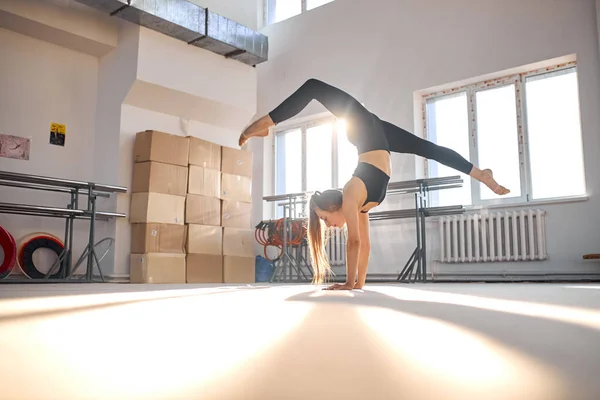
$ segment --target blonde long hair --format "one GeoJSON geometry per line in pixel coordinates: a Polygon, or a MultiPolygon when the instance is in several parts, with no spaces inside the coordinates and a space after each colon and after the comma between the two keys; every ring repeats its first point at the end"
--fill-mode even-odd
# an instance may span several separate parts
{"type": "Polygon", "coordinates": [[[321,221],[316,212],[317,208],[326,211],[338,211],[342,206],[343,199],[341,191],[337,190],[327,190],[323,192],[316,191],[311,197],[309,204],[308,235],[308,242],[313,266],[315,270],[313,281],[314,284],[324,283],[331,270],[325,249],[325,225],[321,221]]]}

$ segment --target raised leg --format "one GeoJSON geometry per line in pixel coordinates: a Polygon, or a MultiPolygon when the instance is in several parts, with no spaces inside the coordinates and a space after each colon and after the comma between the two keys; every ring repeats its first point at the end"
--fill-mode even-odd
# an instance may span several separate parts
{"type": "Polygon", "coordinates": [[[268,135],[268,131],[270,127],[291,118],[299,113],[313,100],[320,102],[325,108],[338,118],[345,118],[350,117],[353,124],[371,120],[372,114],[353,97],[340,89],[316,79],[309,79],[300,87],[267,115],[258,120],[249,126],[241,135],[239,141],[240,147],[244,144],[252,137],[263,137],[268,135]]]}
{"type": "Polygon", "coordinates": [[[475,166],[455,151],[446,147],[441,146],[421,138],[403,129],[388,122],[382,121],[384,125],[384,131],[389,145],[390,151],[400,153],[414,154],[440,163],[470,176],[486,185],[495,193],[499,195],[505,195],[511,191],[500,185],[494,180],[492,171],[488,169],[482,170],[475,166]]]}

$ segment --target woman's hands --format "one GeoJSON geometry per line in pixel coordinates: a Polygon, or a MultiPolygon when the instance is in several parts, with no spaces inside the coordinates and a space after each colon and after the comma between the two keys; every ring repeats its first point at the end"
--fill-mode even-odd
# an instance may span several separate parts
{"type": "Polygon", "coordinates": [[[344,283],[345,284],[336,283],[324,289],[325,290],[351,290],[354,288],[354,284],[344,283]]]}
{"type": "Polygon", "coordinates": [[[345,290],[362,289],[362,285],[359,284],[359,282],[352,284],[345,282],[347,283],[340,284],[342,283],[337,283],[330,286],[324,289],[325,290],[345,290]]]}

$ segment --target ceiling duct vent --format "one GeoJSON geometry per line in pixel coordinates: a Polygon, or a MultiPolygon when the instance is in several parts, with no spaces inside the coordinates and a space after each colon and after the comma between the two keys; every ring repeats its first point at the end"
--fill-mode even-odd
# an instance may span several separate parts
{"type": "Polygon", "coordinates": [[[81,3],[101,11],[147,28],[159,32],[190,44],[238,61],[253,66],[268,60],[268,38],[264,35],[236,22],[197,5],[184,0],[75,0],[81,3]]]}

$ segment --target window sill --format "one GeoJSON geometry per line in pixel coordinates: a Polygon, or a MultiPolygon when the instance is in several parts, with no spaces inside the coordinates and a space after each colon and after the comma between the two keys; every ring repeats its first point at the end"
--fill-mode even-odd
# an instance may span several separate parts
{"type": "Polygon", "coordinates": [[[509,203],[500,204],[478,205],[464,206],[465,211],[476,211],[484,209],[502,209],[511,208],[534,207],[542,205],[563,204],[587,201],[589,200],[589,195],[582,195],[580,196],[573,196],[561,198],[554,199],[540,200],[535,200],[527,202],[509,203]]]}

